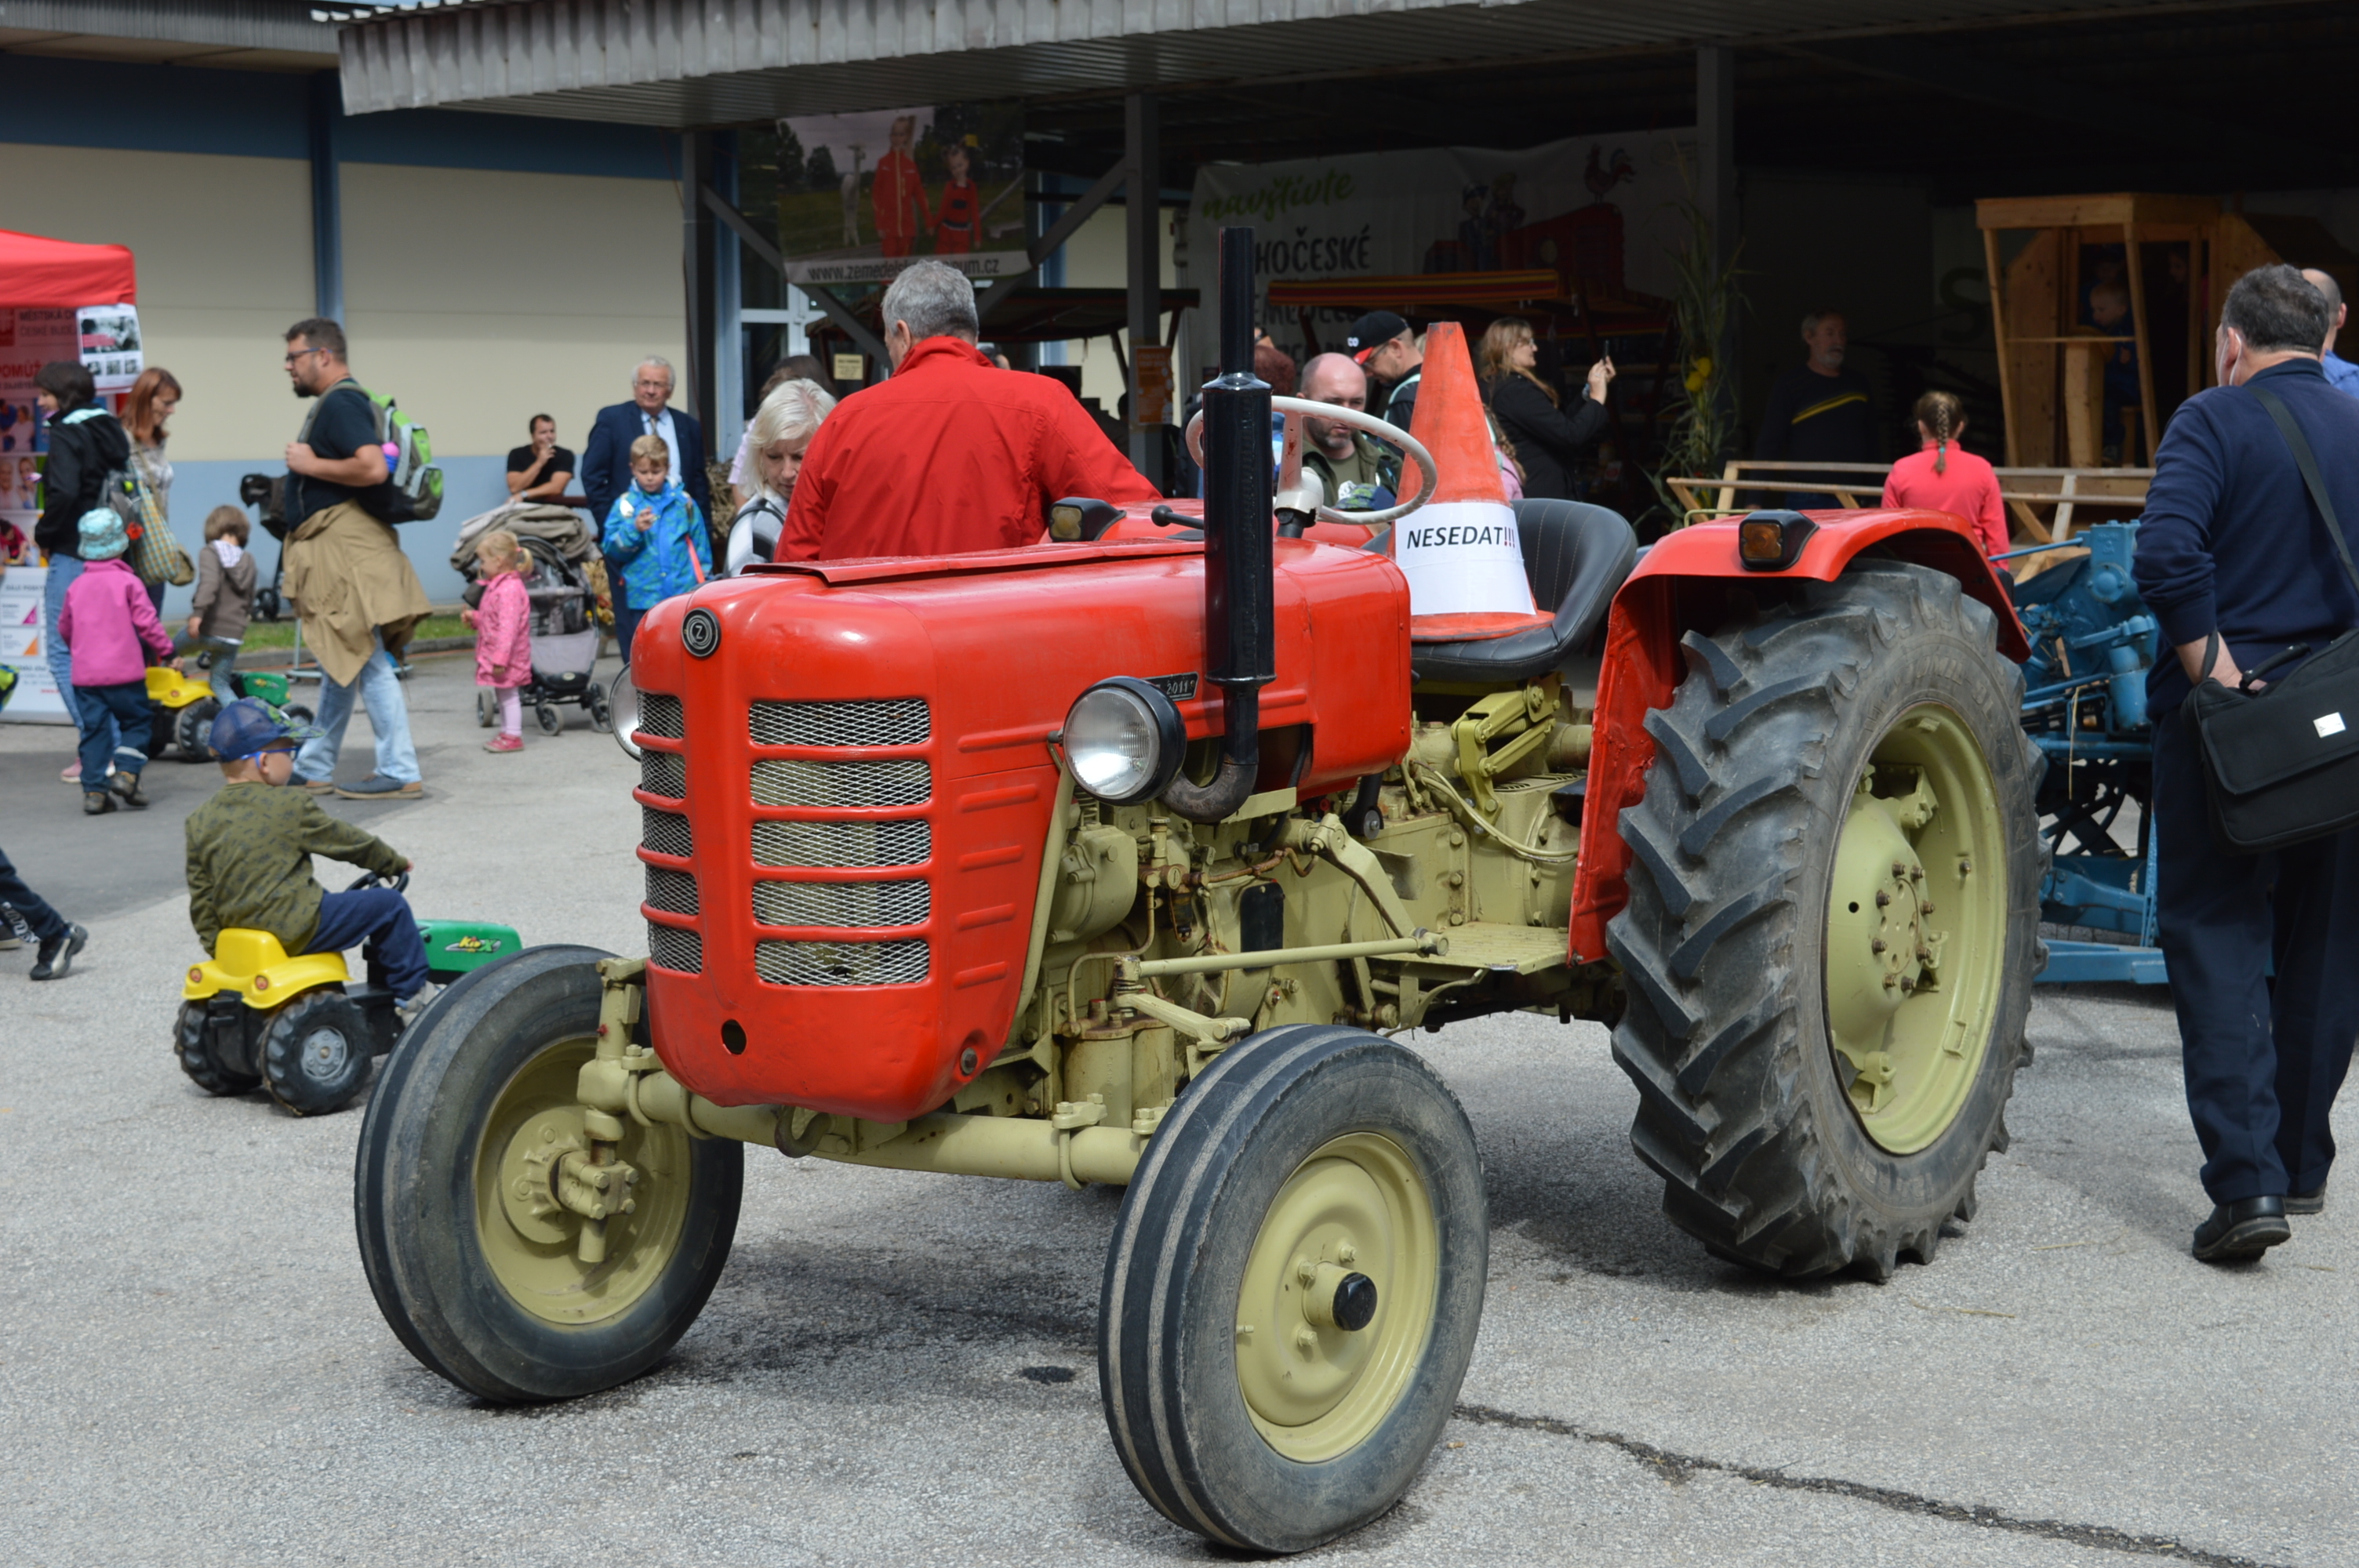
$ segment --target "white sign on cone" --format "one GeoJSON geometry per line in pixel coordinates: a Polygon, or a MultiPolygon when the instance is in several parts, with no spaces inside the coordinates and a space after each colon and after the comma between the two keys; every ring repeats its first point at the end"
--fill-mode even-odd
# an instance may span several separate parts
{"type": "Polygon", "coordinates": [[[1495,500],[1432,503],[1401,521],[1395,531],[1395,557],[1410,584],[1412,615],[1531,611],[1533,607],[1512,507],[1495,500]]]}

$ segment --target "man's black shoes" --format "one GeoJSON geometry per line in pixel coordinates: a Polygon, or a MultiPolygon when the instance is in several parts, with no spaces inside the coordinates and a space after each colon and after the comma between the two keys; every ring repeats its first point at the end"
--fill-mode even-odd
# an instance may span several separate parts
{"type": "Polygon", "coordinates": [[[89,937],[88,930],[78,925],[69,925],[64,932],[49,939],[40,942],[37,950],[37,961],[30,972],[29,979],[38,981],[62,978],[68,973],[73,957],[82,950],[89,937]]]}
{"type": "Polygon", "coordinates": [[[2193,1257],[2206,1262],[2241,1262],[2259,1258],[2268,1248],[2288,1241],[2291,1232],[2286,1218],[2287,1200],[2278,1195],[2263,1195],[2215,1206],[2212,1216],[2193,1232],[2193,1257]]]}
{"type": "Polygon", "coordinates": [[[2314,1216],[2322,1214],[2326,1208],[2327,1189],[2324,1182],[2316,1190],[2304,1194],[2299,1193],[2288,1195],[2284,1201],[2285,1213],[2289,1216],[2314,1216]]]}

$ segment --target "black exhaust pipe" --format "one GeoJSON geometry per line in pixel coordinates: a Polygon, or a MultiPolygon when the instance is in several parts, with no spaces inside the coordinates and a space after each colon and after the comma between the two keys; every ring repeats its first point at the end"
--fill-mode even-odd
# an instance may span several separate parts
{"type": "Polygon", "coordinates": [[[1225,820],[1247,799],[1259,769],[1258,689],[1275,678],[1270,440],[1272,388],[1253,374],[1254,229],[1230,226],[1220,231],[1218,269],[1220,375],[1202,389],[1203,441],[1205,452],[1205,625],[1210,679],[1223,689],[1223,739],[1219,770],[1210,784],[1199,786],[1182,776],[1161,797],[1180,816],[1202,824],[1225,820]]]}

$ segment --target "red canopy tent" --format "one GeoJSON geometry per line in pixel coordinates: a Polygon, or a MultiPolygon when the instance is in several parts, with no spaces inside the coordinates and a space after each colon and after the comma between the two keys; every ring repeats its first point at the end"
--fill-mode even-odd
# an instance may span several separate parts
{"type": "Polygon", "coordinates": [[[71,309],[100,303],[136,304],[136,276],[133,252],[122,245],[77,243],[0,229],[0,305],[17,308],[53,308],[71,309]]]}

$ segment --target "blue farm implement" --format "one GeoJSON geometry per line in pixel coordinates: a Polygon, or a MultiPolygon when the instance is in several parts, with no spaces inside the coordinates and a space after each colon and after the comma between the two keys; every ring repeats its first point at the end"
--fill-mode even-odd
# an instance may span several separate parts
{"type": "MultiPolygon", "coordinates": [[[[2101,981],[2160,984],[2168,980],[2157,938],[2154,842],[2149,827],[2152,751],[2145,678],[2156,654],[2158,628],[2130,574],[2138,524],[2129,522],[2097,524],[2074,536],[2088,553],[2025,579],[2014,589],[2017,609],[2032,649],[2024,667],[2023,723],[2049,762],[2038,803],[2053,858],[2042,892],[2044,922],[2125,936],[2129,941],[2052,940],[2043,982],[2101,981]]],[[[2043,546],[2011,553],[2019,557],[2054,548],[2043,546]]]]}

